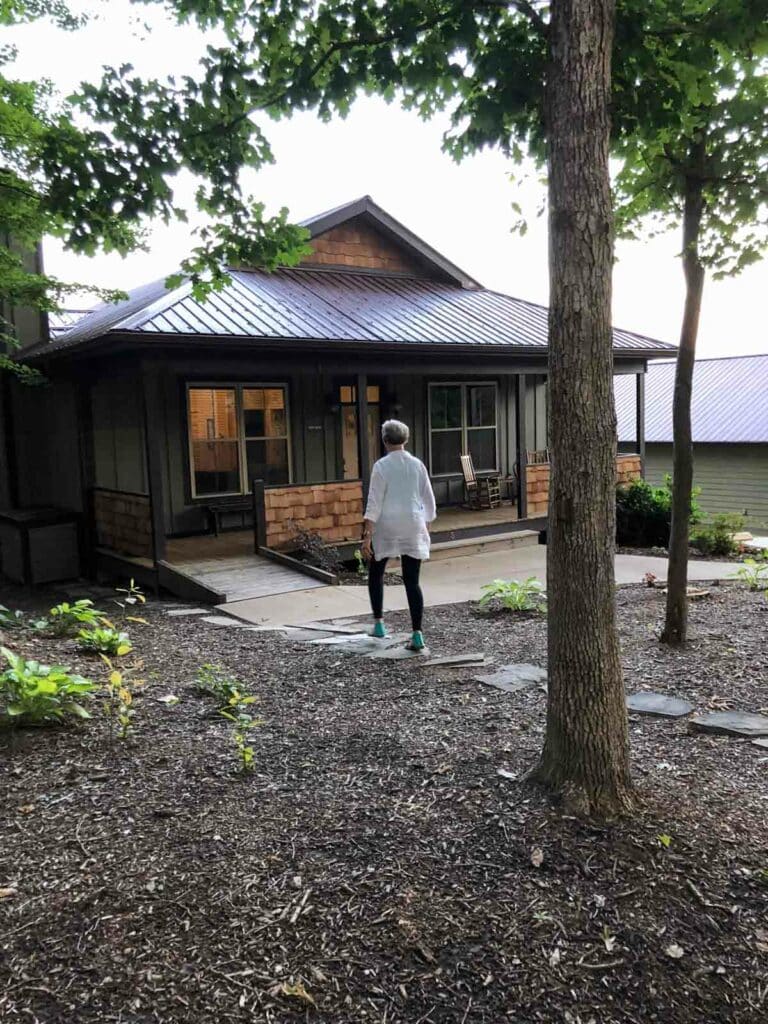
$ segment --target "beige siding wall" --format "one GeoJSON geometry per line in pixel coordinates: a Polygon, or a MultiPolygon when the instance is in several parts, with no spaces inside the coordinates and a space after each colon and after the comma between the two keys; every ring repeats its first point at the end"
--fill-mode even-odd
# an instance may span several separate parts
{"type": "MultiPolygon", "coordinates": [[[[698,501],[706,515],[733,512],[744,515],[749,528],[768,528],[768,444],[706,444],[699,444],[694,447],[694,484],[702,490],[698,501]]],[[[654,485],[662,485],[665,473],[670,473],[672,466],[672,444],[648,444],[646,451],[646,478],[654,485]]]]}

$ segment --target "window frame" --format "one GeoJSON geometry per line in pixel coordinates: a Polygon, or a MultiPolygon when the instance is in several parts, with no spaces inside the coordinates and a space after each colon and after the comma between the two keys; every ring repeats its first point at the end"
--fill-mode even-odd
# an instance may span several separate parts
{"type": "Polygon", "coordinates": [[[185,417],[188,445],[188,460],[191,500],[202,503],[213,498],[245,496],[251,494],[251,481],[247,479],[247,440],[285,440],[287,447],[288,479],[287,483],[279,486],[287,486],[293,483],[293,461],[289,387],[288,382],[186,381],[185,386],[185,417]],[[193,439],[190,427],[190,393],[194,390],[235,390],[235,411],[237,427],[238,467],[240,486],[238,490],[220,491],[199,495],[196,490],[193,439]],[[281,388],[284,396],[286,425],[286,434],[278,437],[262,438],[246,435],[245,430],[243,391],[260,388],[267,390],[281,388]]]}
{"type": "Polygon", "coordinates": [[[460,469],[453,473],[433,473],[433,447],[432,443],[433,433],[461,432],[461,454],[468,453],[468,434],[470,430],[493,430],[495,435],[495,455],[496,465],[492,468],[476,469],[478,475],[498,473],[500,456],[499,447],[499,383],[495,380],[441,380],[428,382],[427,418],[430,477],[434,479],[445,479],[462,476],[460,469]],[[432,401],[433,389],[439,387],[459,387],[461,396],[461,427],[432,428],[432,401]],[[467,406],[467,389],[481,386],[494,387],[494,423],[492,427],[470,427],[468,423],[467,406]]]}

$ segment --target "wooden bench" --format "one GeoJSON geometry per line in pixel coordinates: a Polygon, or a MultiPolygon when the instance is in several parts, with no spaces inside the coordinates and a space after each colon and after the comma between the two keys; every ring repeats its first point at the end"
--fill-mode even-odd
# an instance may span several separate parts
{"type": "Polygon", "coordinates": [[[253,512],[253,499],[251,495],[243,495],[210,499],[202,505],[206,518],[207,531],[217,537],[221,530],[221,524],[222,516],[231,513],[239,513],[243,515],[243,528],[247,527],[244,514],[253,512]]]}

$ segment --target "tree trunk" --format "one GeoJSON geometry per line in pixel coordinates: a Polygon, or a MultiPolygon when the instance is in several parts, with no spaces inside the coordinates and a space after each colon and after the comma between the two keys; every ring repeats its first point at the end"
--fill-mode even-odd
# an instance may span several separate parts
{"type": "Polygon", "coordinates": [[[611,306],[613,235],[608,161],[610,68],[614,14],[614,0],[553,0],[550,27],[550,66],[547,87],[550,269],[549,362],[552,456],[547,559],[549,688],[546,737],[540,763],[533,776],[558,793],[575,812],[610,817],[630,810],[633,804],[629,760],[628,726],[615,620],[614,556],[615,552],[616,426],[614,405],[611,306]]]}
{"type": "Polygon", "coordinates": [[[683,218],[683,264],[686,286],[684,311],[676,369],[673,403],[673,458],[671,524],[667,584],[666,618],[661,637],[662,642],[675,646],[683,644],[687,637],[687,573],[693,475],[693,452],[691,418],[691,403],[696,344],[705,273],[699,258],[698,242],[703,208],[701,179],[687,179],[683,218]]]}

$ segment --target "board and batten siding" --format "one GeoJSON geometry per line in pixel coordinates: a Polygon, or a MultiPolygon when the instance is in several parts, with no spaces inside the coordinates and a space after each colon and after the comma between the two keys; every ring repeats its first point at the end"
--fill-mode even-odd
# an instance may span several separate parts
{"type": "MultiPolygon", "coordinates": [[[[698,501],[705,515],[709,517],[722,513],[736,513],[744,516],[747,529],[768,527],[768,443],[762,444],[694,444],[694,483],[701,491],[698,501]]],[[[668,443],[649,443],[646,447],[645,476],[649,483],[657,486],[663,484],[665,475],[672,472],[672,445],[668,443]]]]}
{"type": "Polygon", "coordinates": [[[136,377],[103,377],[91,386],[91,400],[93,435],[94,481],[96,487],[137,494],[147,494],[147,480],[140,383],[136,377]]]}

